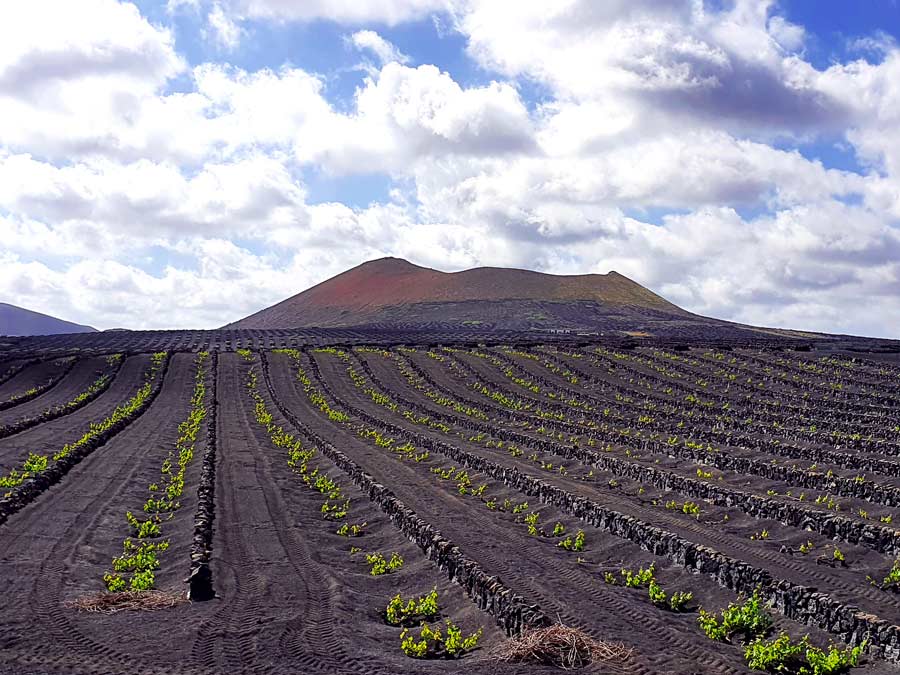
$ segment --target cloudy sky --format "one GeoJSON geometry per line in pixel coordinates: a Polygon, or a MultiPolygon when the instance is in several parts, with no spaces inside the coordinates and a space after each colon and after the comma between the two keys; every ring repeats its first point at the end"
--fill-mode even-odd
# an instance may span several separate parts
{"type": "Polygon", "coordinates": [[[696,313],[758,324],[900,338],[900,8],[895,0],[781,0],[517,0],[515,13],[503,0],[30,0],[0,4],[0,300],[104,328],[215,327],[259,309],[370,258],[393,255],[450,272],[478,265],[515,266],[556,273],[621,272],[696,313]]]}

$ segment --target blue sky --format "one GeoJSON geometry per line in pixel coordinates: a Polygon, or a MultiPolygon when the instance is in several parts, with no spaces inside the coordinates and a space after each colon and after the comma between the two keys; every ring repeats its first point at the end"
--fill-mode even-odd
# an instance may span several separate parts
{"type": "Polygon", "coordinates": [[[900,308],[900,11],[895,1],[700,0],[568,1],[510,7],[486,0],[83,0],[39,0],[0,6],[0,299],[99,327],[211,327],[227,323],[373,257],[393,255],[448,271],[486,264],[525,267],[554,273],[621,272],[692,311],[749,323],[898,337],[894,317],[900,308]]]}
{"type": "Polygon", "coordinates": [[[779,10],[790,21],[804,27],[811,36],[806,45],[806,58],[818,68],[825,68],[834,63],[859,55],[859,50],[852,47],[852,43],[861,38],[869,38],[884,34],[900,40],[900,7],[896,0],[859,0],[851,5],[839,2],[817,2],[813,0],[790,0],[780,3],[779,10]]]}

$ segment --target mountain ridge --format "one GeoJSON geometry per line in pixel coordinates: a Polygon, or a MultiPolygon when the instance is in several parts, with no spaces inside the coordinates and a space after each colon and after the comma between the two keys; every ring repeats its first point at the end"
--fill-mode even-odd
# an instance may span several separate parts
{"type": "Polygon", "coordinates": [[[0,302],[0,335],[19,337],[35,335],[50,335],[80,333],[99,332],[94,327],[79,324],[7,303],[0,302]]]}
{"type": "Polygon", "coordinates": [[[529,329],[574,328],[570,310],[575,304],[590,313],[600,310],[607,313],[660,313],[682,319],[694,316],[618,272],[603,274],[557,275],[516,268],[480,267],[454,272],[445,272],[417,265],[403,259],[387,257],[366,262],[330,278],[300,293],[230,324],[225,328],[272,328],[339,327],[363,325],[417,326],[446,325],[482,325],[497,328],[529,329]]]}

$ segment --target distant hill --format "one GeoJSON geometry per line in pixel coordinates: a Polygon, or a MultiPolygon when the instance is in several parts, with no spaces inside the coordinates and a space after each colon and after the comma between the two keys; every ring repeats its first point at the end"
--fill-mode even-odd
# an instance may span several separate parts
{"type": "Polygon", "coordinates": [[[619,273],[576,275],[554,275],[525,270],[487,267],[449,273],[418,266],[398,258],[384,258],[362,264],[279,303],[225,327],[251,329],[370,326],[398,328],[457,328],[552,332],[609,332],[625,334],[680,334],[696,332],[701,326],[730,333],[756,329],[691,314],[619,273]]]}
{"type": "Polygon", "coordinates": [[[13,336],[46,335],[97,332],[93,327],[77,324],[19,307],[5,303],[0,303],[0,335],[13,336]]]}

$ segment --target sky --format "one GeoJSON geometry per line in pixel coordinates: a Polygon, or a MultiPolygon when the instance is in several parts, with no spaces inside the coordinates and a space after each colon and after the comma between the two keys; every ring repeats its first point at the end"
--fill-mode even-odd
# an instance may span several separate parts
{"type": "Polygon", "coordinates": [[[560,274],[620,272],[696,313],[757,325],[900,338],[900,7],[895,0],[557,0],[136,0],[31,0],[0,3],[0,300],[102,328],[214,328],[249,314],[367,260],[391,255],[449,272],[482,265],[519,267],[560,274]]]}

